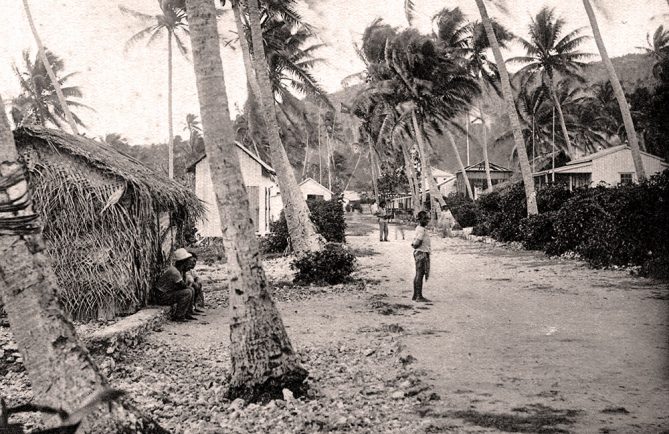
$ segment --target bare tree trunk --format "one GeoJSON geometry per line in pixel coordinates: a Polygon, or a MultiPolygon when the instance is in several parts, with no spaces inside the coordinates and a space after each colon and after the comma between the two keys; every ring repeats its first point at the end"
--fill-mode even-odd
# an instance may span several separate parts
{"type": "Polygon", "coordinates": [[[276,171],[292,246],[297,255],[303,255],[307,253],[322,250],[325,241],[317,232],[310,218],[309,210],[296,180],[294,172],[280,138],[271,86],[263,42],[258,0],[248,0],[248,14],[252,37],[254,67],[260,90],[260,100],[264,117],[266,123],[272,163],[276,171]]]}
{"type": "Polygon", "coordinates": [[[473,200],[474,197],[469,179],[458,150],[456,144],[452,135],[448,129],[445,129],[446,135],[455,153],[458,164],[463,175],[463,181],[465,184],[467,194],[469,198],[473,200]]]}
{"type": "Polygon", "coordinates": [[[373,148],[371,145],[371,139],[369,139],[370,145],[369,157],[371,174],[374,194],[378,205],[380,198],[377,181],[376,167],[373,148]]]}
{"type": "MultiPolygon", "coordinates": [[[[405,171],[410,184],[411,191],[412,197],[412,207],[414,211],[414,215],[417,215],[419,209],[415,206],[419,203],[420,198],[419,183],[413,162],[409,151],[406,146],[402,140],[400,147],[401,146],[405,164],[405,171]]],[[[393,141],[395,138],[393,135],[393,141]]]]}
{"type": "Polygon", "coordinates": [[[221,58],[214,0],[187,0],[186,4],[204,135],[205,148],[208,156],[221,220],[221,227],[225,228],[223,237],[230,274],[230,344],[232,376],[229,392],[230,397],[241,397],[248,401],[280,397],[283,388],[298,390],[308,374],[301,366],[288,337],[278,311],[269,293],[266,279],[259,253],[259,247],[250,213],[248,196],[244,186],[238,158],[234,150],[232,124],[230,117],[221,58]]]}
{"type": "Polygon", "coordinates": [[[309,135],[307,130],[306,144],[305,149],[305,157],[302,170],[301,179],[304,180],[305,178],[307,168],[308,164],[309,146],[309,135]]]}
{"type": "Polygon", "coordinates": [[[260,88],[253,68],[253,64],[250,52],[248,41],[245,34],[241,11],[242,5],[241,1],[238,0],[233,3],[232,7],[239,40],[242,51],[242,56],[247,80],[256,99],[260,99],[260,88]]]}
{"type": "Polygon", "coordinates": [[[59,82],[47,58],[46,51],[40,38],[33,20],[29,5],[28,0],[23,0],[24,9],[32,32],[38,48],[39,55],[56,92],[60,104],[66,119],[73,133],[77,135],[79,134],[77,126],[67,104],[66,99],[62,92],[59,82]]]}
{"type": "Polygon", "coordinates": [[[172,31],[168,30],[168,129],[169,133],[168,142],[168,175],[170,179],[174,178],[174,147],[173,124],[173,120],[172,83],[173,79],[172,62],[173,58],[172,47],[172,41],[173,35],[172,31]]]}
{"type": "Polygon", "coordinates": [[[557,112],[560,125],[564,138],[565,143],[566,151],[571,158],[574,158],[573,148],[570,140],[563,113],[562,108],[560,103],[555,89],[555,85],[551,77],[547,77],[549,87],[554,106],[557,112]]]}
{"type": "Polygon", "coordinates": [[[428,167],[427,156],[425,152],[425,147],[422,141],[422,135],[419,136],[420,127],[419,127],[416,116],[414,111],[412,111],[412,119],[414,131],[418,145],[418,149],[421,165],[420,178],[420,184],[422,188],[421,193],[421,210],[425,210],[427,201],[428,181],[429,172],[428,167]]]}
{"type": "Polygon", "coordinates": [[[483,0],[475,0],[489,41],[491,46],[500,75],[502,90],[512,128],[515,143],[519,157],[521,172],[524,184],[527,206],[527,211],[528,215],[538,214],[538,210],[533,178],[522,133],[518,116],[515,105],[508,72],[500,49],[499,43],[495,34],[483,0]]]}
{"type": "Polygon", "coordinates": [[[479,114],[481,121],[483,136],[482,148],[484,160],[484,164],[486,176],[488,191],[493,191],[493,186],[490,171],[490,167],[488,154],[487,137],[487,127],[485,121],[481,100],[479,98],[479,114]]]}
{"type": "MultiPolygon", "coordinates": [[[[637,136],[633,121],[625,95],[613,65],[608,55],[598,24],[594,11],[589,0],[582,0],[587,13],[599,52],[606,69],[622,114],[623,121],[629,142],[631,150],[636,173],[639,181],[645,180],[646,176],[641,155],[637,136]]],[[[669,0],[666,1],[669,5],[669,0]]]]}
{"type": "MultiPolygon", "coordinates": [[[[0,255],[4,258],[0,262],[0,295],[11,326],[12,333],[21,353],[36,402],[71,412],[83,406],[91,397],[108,388],[107,380],[98,369],[86,349],[79,340],[72,324],[63,313],[57,297],[57,285],[56,278],[45,255],[41,228],[32,208],[29,186],[25,178],[24,167],[17,162],[18,154],[5,112],[0,112],[0,204],[24,205],[19,210],[0,213],[0,255]],[[26,219],[17,230],[7,226],[8,219],[26,219]]],[[[141,415],[129,400],[124,400],[119,404],[114,404],[114,413],[101,411],[83,421],[84,431],[97,433],[120,432],[143,432],[160,433],[165,432],[159,425],[141,415]]],[[[0,108],[4,106],[0,97],[0,108]]]]}
{"type": "Polygon", "coordinates": [[[431,200],[436,200],[440,206],[440,210],[446,206],[445,202],[437,186],[437,184],[432,173],[427,147],[414,110],[412,113],[412,121],[414,130],[419,147],[419,151],[421,154],[421,165],[424,167],[422,176],[425,178],[426,184],[426,190],[429,188],[431,200]]]}

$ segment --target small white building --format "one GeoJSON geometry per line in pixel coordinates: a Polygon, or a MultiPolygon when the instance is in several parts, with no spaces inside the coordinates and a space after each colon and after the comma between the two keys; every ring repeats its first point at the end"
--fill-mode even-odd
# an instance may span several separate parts
{"type": "MultiPolygon", "coordinates": [[[[263,235],[269,231],[269,225],[273,215],[271,195],[278,191],[275,180],[276,171],[251,151],[239,143],[235,142],[244,184],[248,194],[250,207],[257,233],[263,235]]],[[[189,172],[195,171],[195,191],[198,198],[204,202],[206,209],[205,218],[196,225],[198,232],[202,237],[222,237],[219,214],[208,160],[205,153],[188,168],[189,172]]]]}
{"type": "MultiPolygon", "coordinates": [[[[563,183],[569,186],[570,190],[578,187],[595,185],[605,183],[612,186],[621,183],[628,183],[637,182],[631,150],[628,145],[618,145],[571,161],[564,166],[533,173],[536,185],[543,185],[552,182],[553,173],[555,173],[555,183],[563,183]]],[[[642,162],[647,176],[651,176],[666,170],[669,166],[664,159],[641,151],[642,162]]]]}
{"type": "Polygon", "coordinates": [[[320,199],[328,201],[332,199],[333,193],[331,190],[316,181],[312,178],[308,177],[302,181],[299,185],[302,191],[304,199],[320,199]]]}

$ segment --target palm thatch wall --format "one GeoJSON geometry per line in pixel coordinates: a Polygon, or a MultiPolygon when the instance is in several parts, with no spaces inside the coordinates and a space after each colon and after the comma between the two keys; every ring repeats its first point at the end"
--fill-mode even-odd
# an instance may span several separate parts
{"type": "Polygon", "coordinates": [[[194,223],[203,213],[202,204],[191,191],[105,144],[80,136],[74,136],[61,131],[32,126],[18,129],[14,133],[18,149],[28,171],[35,206],[42,218],[47,253],[50,257],[60,285],[60,298],[66,311],[75,319],[86,320],[111,317],[133,312],[148,303],[154,281],[164,262],[161,246],[164,242],[164,234],[179,234],[184,225],[194,223]]]}

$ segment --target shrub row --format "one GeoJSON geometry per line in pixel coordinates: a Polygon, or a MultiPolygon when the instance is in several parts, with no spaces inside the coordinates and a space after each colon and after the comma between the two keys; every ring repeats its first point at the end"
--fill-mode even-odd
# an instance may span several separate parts
{"type": "Polygon", "coordinates": [[[540,214],[527,217],[523,183],[518,183],[485,195],[474,202],[460,196],[449,196],[448,203],[455,218],[463,227],[473,226],[472,233],[476,235],[488,235],[500,241],[519,241],[528,249],[542,250],[551,255],[559,255],[569,252],[575,252],[593,266],[630,265],[641,266],[642,273],[669,278],[669,214],[669,170],[640,184],[611,187],[601,186],[570,191],[562,185],[551,185],[537,190],[537,201],[540,214]]]}

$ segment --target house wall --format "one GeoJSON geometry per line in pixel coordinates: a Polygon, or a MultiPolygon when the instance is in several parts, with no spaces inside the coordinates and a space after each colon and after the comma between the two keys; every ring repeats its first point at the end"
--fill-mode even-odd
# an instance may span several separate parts
{"type": "MultiPolygon", "coordinates": [[[[592,181],[593,185],[603,182],[613,185],[619,184],[621,180],[620,173],[632,173],[633,178],[636,182],[636,176],[631,150],[624,149],[620,151],[593,160],[592,165],[592,181]]],[[[642,154],[642,160],[646,174],[649,177],[657,173],[661,172],[669,166],[658,159],[647,155],[642,154]]]]}
{"type": "Polygon", "coordinates": [[[304,199],[307,199],[308,195],[312,195],[323,196],[324,200],[332,200],[332,193],[328,189],[323,186],[312,180],[307,180],[307,182],[303,183],[300,187],[302,191],[304,199]]]}
{"type": "MultiPolygon", "coordinates": [[[[271,206],[270,195],[271,189],[275,184],[267,172],[263,170],[262,166],[243,151],[237,148],[243,181],[249,195],[249,201],[252,211],[252,216],[258,233],[264,234],[268,232],[271,219],[271,206]]],[[[220,226],[220,216],[218,212],[209,163],[207,158],[203,158],[195,167],[195,190],[197,197],[204,201],[206,210],[204,219],[197,224],[198,233],[204,237],[222,237],[222,232],[220,226]]]]}

